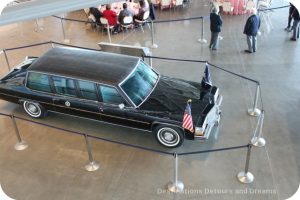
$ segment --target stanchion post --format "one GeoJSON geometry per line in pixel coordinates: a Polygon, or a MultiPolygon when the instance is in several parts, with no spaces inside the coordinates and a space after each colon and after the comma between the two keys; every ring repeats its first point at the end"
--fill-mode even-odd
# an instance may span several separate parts
{"type": "Polygon", "coordinates": [[[86,133],[84,136],[85,138],[86,146],[88,153],[89,158],[89,162],[86,166],[85,164],[85,169],[88,171],[94,171],[98,170],[100,166],[98,162],[95,161],[92,155],[91,148],[90,140],[89,139],[86,133]]]}
{"type": "Polygon", "coordinates": [[[5,58],[8,68],[8,72],[9,71],[11,70],[9,61],[7,55],[6,51],[4,48],[3,51],[5,58]]]}
{"type": "Polygon", "coordinates": [[[151,22],[151,35],[152,43],[151,48],[158,48],[158,45],[154,43],[154,24],[152,19],[151,22]]]}
{"type": "Polygon", "coordinates": [[[28,147],[28,144],[23,140],[22,139],[19,132],[15,119],[15,118],[12,114],[11,116],[12,122],[14,127],[18,142],[15,144],[14,148],[19,151],[24,150],[28,147]]]}
{"type": "Polygon", "coordinates": [[[36,31],[34,32],[38,32],[39,30],[43,30],[43,28],[39,26],[38,19],[36,19],[35,22],[36,26],[34,30],[36,31]]]}
{"type": "Polygon", "coordinates": [[[183,182],[179,181],[178,178],[178,154],[176,153],[174,153],[175,163],[175,178],[174,182],[169,182],[167,186],[168,190],[171,192],[175,193],[182,192],[184,188],[184,186],[183,182]]]}
{"type": "Polygon", "coordinates": [[[111,35],[110,31],[109,24],[107,24],[107,30],[109,41],[110,44],[111,42],[111,35]]]}
{"type": "Polygon", "coordinates": [[[264,118],[264,111],[263,109],[260,117],[260,120],[258,121],[259,125],[259,130],[257,136],[256,133],[252,139],[251,138],[251,143],[252,145],[257,147],[261,147],[265,146],[266,142],[264,138],[262,136],[262,130],[264,118]]]}
{"type": "Polygon", "coordinates": [[[51,42],[51,47],[54,48],[55,48],[55,46],[53,42],[51,40],[50,44],[51,42]]]}
{"type": "Polygon", "coordinates": [[[64,41],[63,39],[64,44],[65,43],[69,43],[70,41],[71,40],[67,39],[66,38],[64,27],[63,20],[64,19],[60,18],[62,29],[64,41]]]}
{"type": "Polygon", "coordinates": [[[206,41],[208,40],[204,39],[204,17],[201,17],[202,26],[201,37],[202,38],[198,39],[198,43],[199,42],[203,44],[208,42],[206,41]]]}
{"type": "Polygon", "coordinates": [[[256,116],[254,117],[260,116],[261,112],[262,111],[258,109],[257,106],[258,99],[259,95],[260,85],[258,82],[256,89],[256,93],[254,101],[253,108],[248,109],[248,114],[251,116],[256,116]]]}
{"type": "Polygon", "coordinates": [[[249,171],[249,167],[251,154],[252,144],[249,144],[248,147],[246,160],[245,169],[244,171],[238,173],[237,177],[240,182],[243,183],[247,183],[245,184],[252,183],[254,181],[254,177],[252,173],[250,172],[249,171]]]}

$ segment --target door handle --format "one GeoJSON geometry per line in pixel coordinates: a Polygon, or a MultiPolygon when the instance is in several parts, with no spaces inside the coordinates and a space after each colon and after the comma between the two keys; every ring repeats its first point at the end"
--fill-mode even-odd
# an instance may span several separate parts
{"type": "Polygon", "coordinates": [[[99,109],[102,113],[103,111],[103,107],[101,106],[99,106],[99,109]]]}

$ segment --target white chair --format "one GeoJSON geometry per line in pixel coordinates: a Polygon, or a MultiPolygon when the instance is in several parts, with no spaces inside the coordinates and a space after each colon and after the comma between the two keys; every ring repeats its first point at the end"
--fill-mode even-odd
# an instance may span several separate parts
{"type": "Polygon", "coordinates": [[[170,8],[171,6],[171,1],[169,0],[161,0],[160,5],[160,9],[162,10],[166,8],[170,8]]]}
{"type": "Polygon", "coordinates": [[[232,3],[228,1],[224,1],[222,4],[223,11],[224,13],[228,13],[232,15],[233,13],[234,7],[230,4],[232,3]]]}
{"type": "Polygon", "coordinates": [[[259,0],[257,4],[258,9],[265,9],[269,8],[271,4],[271,0],[259,0]]]}
{"type": "Polygon", "coordinates": [[[109,40],[110,44],[111,42],[111,34],[114,27],[114,26],[108,24],[108,20],[106,18],[102,17],[100,18],[100,22],[103,28],[103,29],[101,30],[106,29],[108,34],[109,40]]]}
{"type": "Polygon", "coordinates": [[[179,6],[183,7],[183,0],[172,0],[172,5],[174,8],[175,11],[175,8],[179,6]]]}
{"type": "Polygon", "coordinates": [[[147,24],[150,30],[150,26],[149,23],[147,23],[148,17],[149,19],[150,11],[146,11],[143,16],[143,20],[141,20],[135,19],[135,21],[139,26],[142,30],[144,32],[143,26],[146,22],[147,24]]]}
{"type": "Polygon", "coordinates": [[[154,7],[158,7],[160,3],[160,0],[151,0],[151,4],[152,3],[154,7]]]}
{"type": "Polygon", "coordinates": [[[90,13],[89,12],[89,8],[85,8],[83,9],[87,17],[88,17],[90,13]]]}
{"type": "Polygon", "coordinates": [[[133,27],[133,17],[131,16],[125,16],[123,20],[123,25],[121,22],[121,27],[127,31],[128,28],[133,27]]]}
{"type": "Polygon", "coordinates": [[[270,8],[272,0],[259,0],[257,5],[258,9],[258,13],[260,16],[263,22],[265,22],[267,30],[271,30],[273,27],[270,17],[270,13],[274,12],[271,10],[263,10],[266,9],[270,8]]]}
{"type": "Polygon", "coordinates": [[[253,13],[253,10],[256,6],[253,0],[248,0],[245,5],[244,8],[245,13],[253,13]]]}

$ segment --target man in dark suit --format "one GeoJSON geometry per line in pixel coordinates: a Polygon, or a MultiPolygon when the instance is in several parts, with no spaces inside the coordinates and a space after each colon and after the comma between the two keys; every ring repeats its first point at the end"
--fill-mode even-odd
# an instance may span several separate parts
{"type": "Polygon", "coordinates": [[[244,34],[246,34],[247,38],[248,49],[246,50],[245,51],[245,52],[250,53],[256,52],[257,48],[257,34],[260,27],[261,22],[260,18],[257,14],[257,10],[255,9],[253,9],[253,15],[252,15],[248,18],[244,28],[244,34]]]}
{"type": "Polygon", "coordinates": [[[291,38],[292,41],[296,41],[297,39],[298,37],[299,39],[299,27],[300,19],[299,12],[297,8],[294,8],[292,15],[293,19],[294,20],[292,30],[293,28],[293,36],[291,38]]]}
{"type": "Polygon", "coordinates": [[[218,7],[214,7],[212,10],[212,13],[210,15],[210,25],[211,35],[211,39],[209,47],[210,48],[213,50],[217,50],[219,41],[219,34],[221,31],[222,23],[222,19],[219,14],[219,9],[218,7]]]}

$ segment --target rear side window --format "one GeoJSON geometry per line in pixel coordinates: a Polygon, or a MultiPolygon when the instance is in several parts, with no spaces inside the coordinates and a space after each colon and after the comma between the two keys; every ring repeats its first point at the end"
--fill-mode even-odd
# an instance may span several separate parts
{"type": "Polygon", "coordinates": [[[124,103],[124,101],[122,97],[121,97],[116,89],[112,87],[106,86],[101,86],[99,87],[100,89],[100,93],[102,97],[102,99],[104,103],[115,104],[119,104],[124,103]]]}
{"type": "Polygon", "coordinates": [[[56,76],[52,77],[53,84],[55,89],[56,93],[59,94],[71,96],[76,96],[76,91],[74,81],[71,79],[69,79],[61,77],[54,77],[56,76]]]}
{"type": "Polygon", "coordinates": [[[97,100],[97,96],[95,88],[95,84],[90,82],[84,81],[82,81],[78,80],[78,84],[81,97],[85,99],[92,100],[98,101],[97,100]]]}
{"type": "Polygon", "coordinates": [[[40,73],[30,72],[29,71],[27,79],[27,83],[26,86],[31,89],[41,91],[47,92],[51,92],[51,87],[50,87],[48,75],[40,73]]]}

